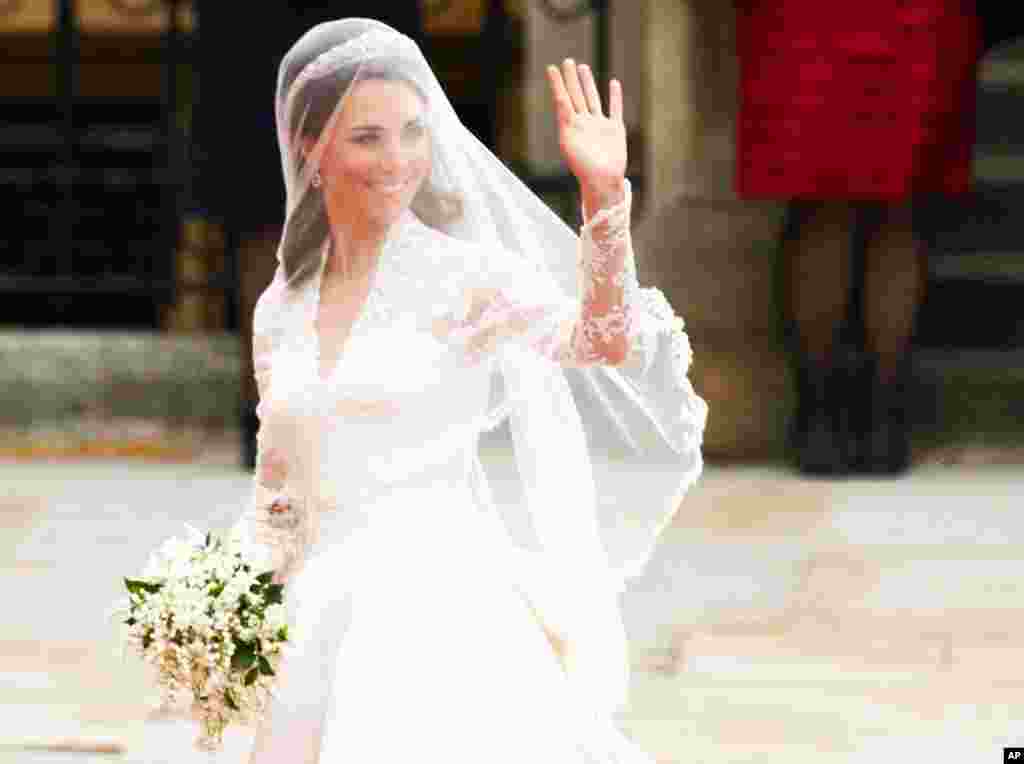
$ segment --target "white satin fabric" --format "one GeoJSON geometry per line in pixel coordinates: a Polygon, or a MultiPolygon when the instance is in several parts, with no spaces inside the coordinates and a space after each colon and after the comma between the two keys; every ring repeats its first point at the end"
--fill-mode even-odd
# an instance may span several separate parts
{"type": "Polygon", "coordinates": [[[540,560],[513,548],[474,498],[465,452],[448,463],[360,506],[360,530],[351,531],[352,519],[340,508],[321,515],[321,537],[301,571],[289,582],[287,595],[301,636],[295,650],[286,656],[276,699],[257,734],[251,763],[444,761],[449,762],[649,763],[654,761],[622,734],[611,717],[597,712],[568,677],[533,608],[570,615],[572,602],[558,603],[557,576],[547,575],[540,560]]]}
{"type": "MultiPolygon", "coordinates": [[[[562,319],[557,305],[541,311],[527,288],[502,266],[503,318],[543,315],[529,331],[512,333],[483,353],[467,354],[464,344],[428,330],[438,316],[452,315],[467,293],[465,256],[488,260],[406,214],[378,264],[371,293],[336,366],[321,379],[316,334],[311,328],[319,294],[319,279],[294,295],[272,283],[257,307],[256,363],[260,381],[260,458],[283,465],[280,485],[258,471],[251,508],[241,520],[257,539],[269,499],[284,494],[301,513],[301,526],[273,551],[275,567],[289,572],[285,594],[298,639],[285,656],[275,700],[258,732],[251,762],[386,762],[420,760],[455,762],[652,762],[616,727],[612,714],[626,705],[629,676],[628,650],[618,602],[622,583],[596,579],[598,567],[557,553],[577,542],[559,533],[588,526],[563,519],[592,512],[593,497],[525,492],[517,511],[495,505],[478,452],[480,434],[514,414],[518,395],[532,403],[521,415],[543,418],[576,415],[537,407],[539,401],[565,401],[558,395],[537,395],[528,372],[534,360],[562,375],[541,353],[562,319]],[[308,332],[275,332],[281,317],[309,326],[308,332]],[[503,377],[503,405],[493,406],[495,382],[503,377]],[[446,263],[453,263],[453,281],[445,282],[446,263]],[[418,290],[434,299],[411,299],[418,290]]],[[[679,327],[637,301],[631,358],[616,372],[663,384],[680,372],[679,327]]],[[[680,407],[679,378],[662,393],[683,427],[703,426],[703,402],[691,393],[680,407]]],[[[549,485],[560,469],[573,469],[573,462],[559,463],[557,447],[530,469],[550,471],[549,479],[523,479],[549,485]]],[[[673,485],[688,485],[700,470],[699,448],[692,453],[692,472],[669,475],[673,485]]],[[[579,538],[580,551],[601,543],[579,538]]],[[[658,531],[641,522],[638,534],[658,531]]]]}

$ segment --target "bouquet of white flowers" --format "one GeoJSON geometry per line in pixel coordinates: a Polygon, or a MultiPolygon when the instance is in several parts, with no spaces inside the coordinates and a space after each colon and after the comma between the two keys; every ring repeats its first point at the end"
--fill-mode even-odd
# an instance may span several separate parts
{"type": "Polygon", "coordinates": [[[124,641],[156,668],[163,706],[170,709],[181,692],[191,693],[193,715],[202,726],[196,747],[205,751],[221,750],[224,730],[231,722],[250,724],[263,714],[282,654],[282,645],[290,640],[282,598],[283,586],[274,582],[274,570],[261,571],[254,554],[239,535],[231,532],[224,539],[188,526],[189,540],[168,539],[153,553],[141,577],[124,579],[129,595],[118,603],[115,614],[126,615],[124,641]]]}

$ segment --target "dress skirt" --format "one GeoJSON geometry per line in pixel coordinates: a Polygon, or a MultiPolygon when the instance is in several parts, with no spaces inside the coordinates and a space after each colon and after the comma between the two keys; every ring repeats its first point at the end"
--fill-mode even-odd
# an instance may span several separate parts
{"type": "Polygon", "coordinates": [[[467,484],[427,484],[405,488],[371,509],[369,521],[355,531],[343,512],[322,515],[320,541],[299,573],[286,585],[285,596],[296,626],[296,645],[283,658],[275,700],[256,734],[251,764],[444,762],[448,764],[654,764],[654,759],[626,737],[610,717],[592,711],[567,679],[560,658],[538,612],[545,585],[542,565],[530,563],[530,554],[511,547],[496,521],[479,511],[467,484]]]}
{"type": "Polygon", "coordinates": [[[853,3],[831,3],[818,0],[737,0],[737,49],[740,63],[739,114],[737,122],[736,192],[742,197],[780,199],[794,198],[896,200],[923,193],[960,194],[969,190],[975,130],[976,72],[982,49],[980,29],[973,2],[966,0],[864,0],[853,3]]]}

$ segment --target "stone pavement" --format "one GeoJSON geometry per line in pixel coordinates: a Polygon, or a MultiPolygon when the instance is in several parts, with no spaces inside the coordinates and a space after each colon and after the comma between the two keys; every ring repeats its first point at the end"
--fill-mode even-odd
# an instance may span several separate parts
{"type": "MultiPolygon", "coordinates": [[[[624,599],[635,664],[632,702],[622,728],[663,762],[777,762],[785,764],[883,761],[982,762],[1001,760],[1002,745],[1024,745],[1024,613],[1020,604],[1024,575],[1024,473],[1019,466],[923,466],[901,481],[802,481],[775,467],[709,468],[665,536],[646,574],[634,582],[624,599]]],[[[115,624],[102,621],[102,609],[119,594],[119,576],[140,569],[149,550],[169,535],[180,535],[185,521],[203,528],[211,515],[231,518],[248,490],[249,476],[234,468],[214,465],[93,462],[0,464],[0,564],[8,598],[0,618],[0,761],[22,764],[155,764],[207,760],[190,749],[193,723],[154,716],[145,673],[137,659],[119,659],[115,624]]],[[[248,737],[242,730],[228,737],[229,761],[241,763],[248,737]]]]}

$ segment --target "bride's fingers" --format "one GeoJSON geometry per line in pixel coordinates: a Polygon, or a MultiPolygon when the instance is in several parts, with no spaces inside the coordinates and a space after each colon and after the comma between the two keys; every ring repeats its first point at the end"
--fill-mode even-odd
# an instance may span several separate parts
{"type": "Polygon", "coordinates": [[[623,96],[621,83],[616,79],[612,79],[609,84],[609,117],[614,120],[618,121],[622,121],[623,117],[623,96]]]}
{"type": "Polygon", "coordinates": [[[574,108],[577,113],[587,113],[589,110],[584,96],[575,62],[571,59],[566,58],[562,65],[562,73],[570,99],[574,108]]]}
{"type": "Polygon", "coordinates": [[[603,116],[601,99],[592,71],[588,65],[581,65],[579,68],[584,94],[586,98],[589,110],[593,114],[599,116],[603,116]]]}
{"type": "Polygon", "coordinates": [[[575,111],[565,87],[560,71],[555,65],[549,65],[546,70],[549,83],[555,104],[556,116],[560,123],[568,123],[572,118],[575,111]]]}

